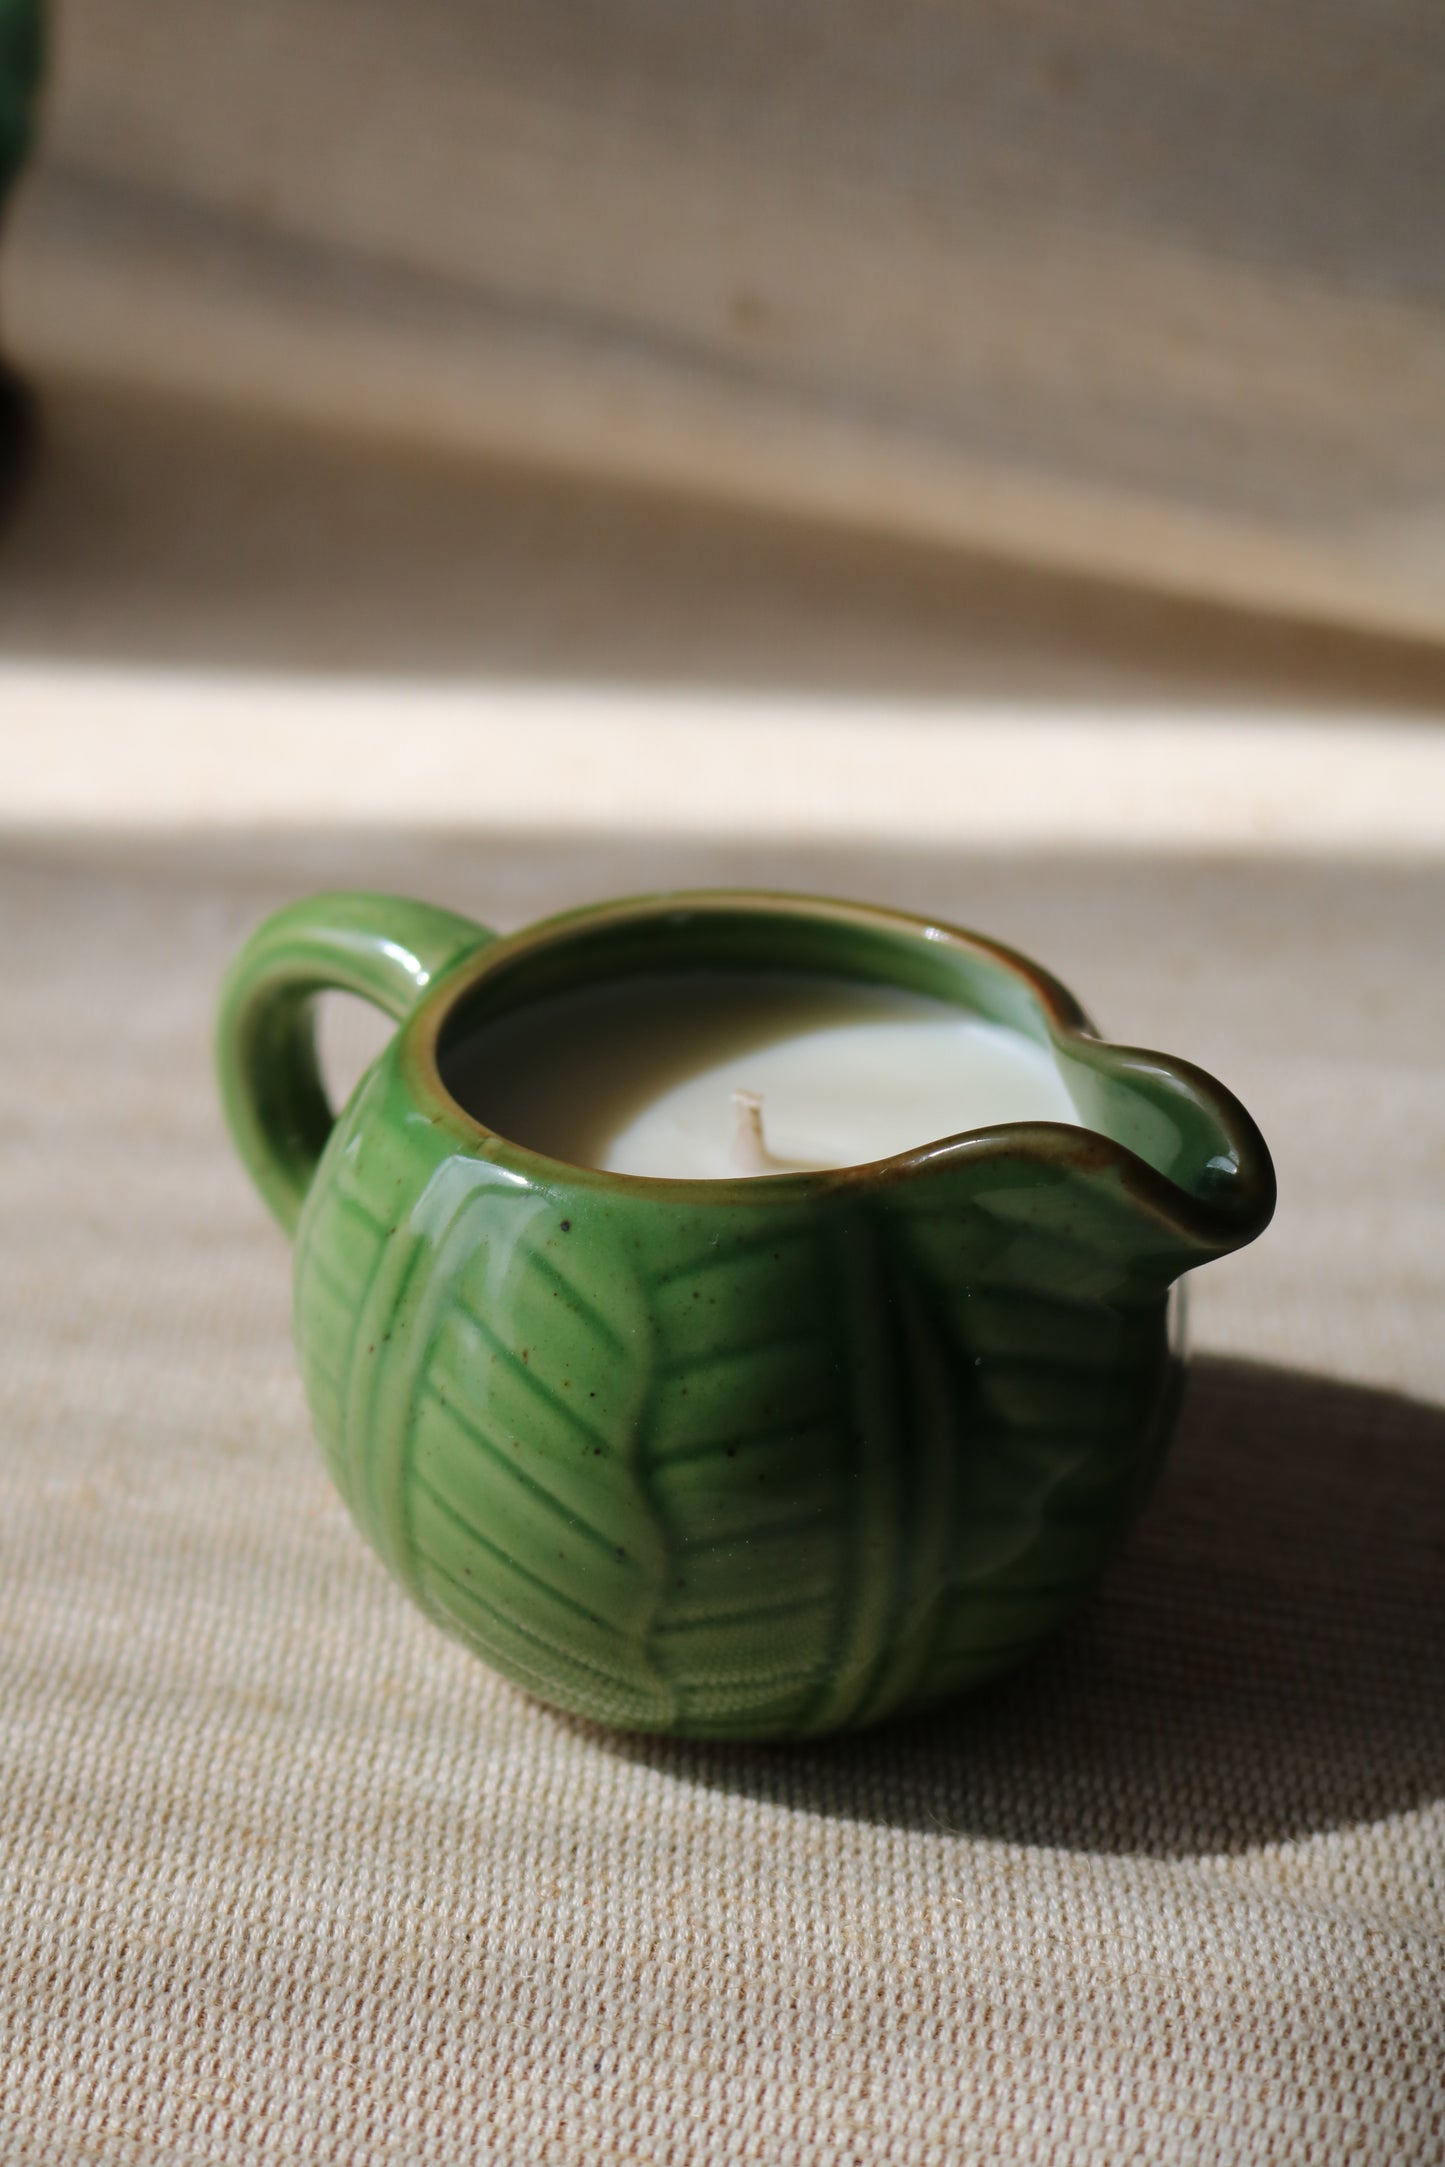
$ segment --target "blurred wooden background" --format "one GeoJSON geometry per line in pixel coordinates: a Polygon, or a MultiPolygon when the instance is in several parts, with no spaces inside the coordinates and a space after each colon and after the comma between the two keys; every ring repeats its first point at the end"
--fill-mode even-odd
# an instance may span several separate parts
{"type": "Polygon", "coordinates": [[[92,370],[139,391],[188,394],[441,448],[687,491],[1215,600],[1434,639],[1445,635],[1445,15],[1432,0],[1102,1],[1088,10],[1046,0],[619,0],[587,8],[485,0],[73,0],[56,15],[43,151],[14,204],[2,277],[9,347],[40,372],[92,370]]]}

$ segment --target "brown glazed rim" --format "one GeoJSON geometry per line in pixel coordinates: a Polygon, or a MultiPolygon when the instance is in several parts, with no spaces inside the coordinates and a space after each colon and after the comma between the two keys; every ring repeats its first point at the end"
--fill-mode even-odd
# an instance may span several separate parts
{"type": "Polygon", "coordinates": [[[438,977],[400,1032],[401,1070],[427,1112],[472,1152],[480,1150],[540,1188],[580,1187],[694,1204],[789,1203],[841,1187],[894,1182],[969,1161],[1020,1156],[1096,1176],[1112,1169],[1129,1198],[1189,1243],[1219,1254],[1246,1245],[1268,1226],[1276,1204],[1276,1179],[1269,1149],[1249,1112],[1220,1081],[1187,1061],[1101,1038],[1071,991],[1033,960],[1000,942],[936,919],[841,899],[767,890],[700,890],[657,893],[574,909],[489,941],[438,977]],[[1000,1124],[934,1141],[887,1159],[805,1173],[696,1179],[627,1175],[549,1157],[484,1126],[460,1104],[441,1078],[438,1056],[442,1033],[460,1005],[485,977],[533,951],[565,943],[584,928],[589,934],[680,914],[790,917],[825,921],[965,952],[1015,977],[1034,998],[1056,1046],[1088,1049],[1092,1065],[1121,1074],[1131,1069],[1164,1071],[1201,1106],[1228,1144],[1239,1170],[1216,1198],[1200,1199],[1114,1139],[1089,1128],[1047,1121],[1000,1124]]]}

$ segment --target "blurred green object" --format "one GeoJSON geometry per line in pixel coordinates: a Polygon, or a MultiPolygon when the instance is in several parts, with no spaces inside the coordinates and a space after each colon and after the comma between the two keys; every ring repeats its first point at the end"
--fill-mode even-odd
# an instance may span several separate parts
{"type": "Polygon", "coordinates": [[[41,0],[0,0],[0,203],[4,198],[30,147],[37,91],[42,69],[43,47],[41,0]]]}
{"type": "Polygon", "coordinates": [[[30,145],[43,47],[40,0],[0,0],[0,200],[4,199],[30,145]]]}
{"type": "MultiPolygon", "coordinates": [[[[43,40],[40,0],[0,0],[0,213],[31,144],[38,87],[42,70],[43,40]]],[[[4,510],[23,462],[23,450],[27,439],[28,402],[21,385],[0,356],[0,510],[4,510]]]]}

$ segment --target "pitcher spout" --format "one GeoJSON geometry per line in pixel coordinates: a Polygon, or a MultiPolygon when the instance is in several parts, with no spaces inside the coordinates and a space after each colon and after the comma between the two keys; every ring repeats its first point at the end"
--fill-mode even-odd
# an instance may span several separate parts
{"type": "Polygon", "coordinates": [[[1248,1111],[1220,1082],[1188,1062],[1069,1031],[1055,1035],[1055,1058],[1084,1124],[1134,1164],[1120,1168],[1141,1209],[1178,1237],[1183,1250],[1180,1269],[1228,1254],[1251,1243],[1268,1226],[1276,1205],[1276,1178],[1268,1146],[1248,1111]]]}
{"type": "Polygon", "coordinates": [[[1054,1312],[1060,1303],[1157,1312],[1167,1290],[1186,1272],[1248,1245],[1267,1227],[1276,1205],[1276,1178],[1268,1149],[1252,1117],[1224,1086],[1186,1061],[1097,1039],[1078,1012],[1046,1013],[1047,1034],[1079,1123],[1011,1123],[965,1134],[878,1167],[842,1171],[832,1178],[844,1190],[859,1184],[872,1194],[885,1220],[947,1280],[968,1288],[970,1300],[984,1287],[1039,1299],[1054,1312]]]}

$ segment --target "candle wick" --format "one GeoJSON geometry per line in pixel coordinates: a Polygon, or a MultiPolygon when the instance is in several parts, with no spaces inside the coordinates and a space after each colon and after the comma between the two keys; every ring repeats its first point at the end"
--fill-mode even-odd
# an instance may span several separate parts
{"type": "Polygon", "coordinates": [[[732,1162],[743,1173],[755,1174],[783,1170],[786,1163],[774,1158],[767,1148],[763,1126],[763,1102],[760,1095],[741,1089],[732,1091],[731,1097],[736,1119],[731,1151],[732,1162]]]}

